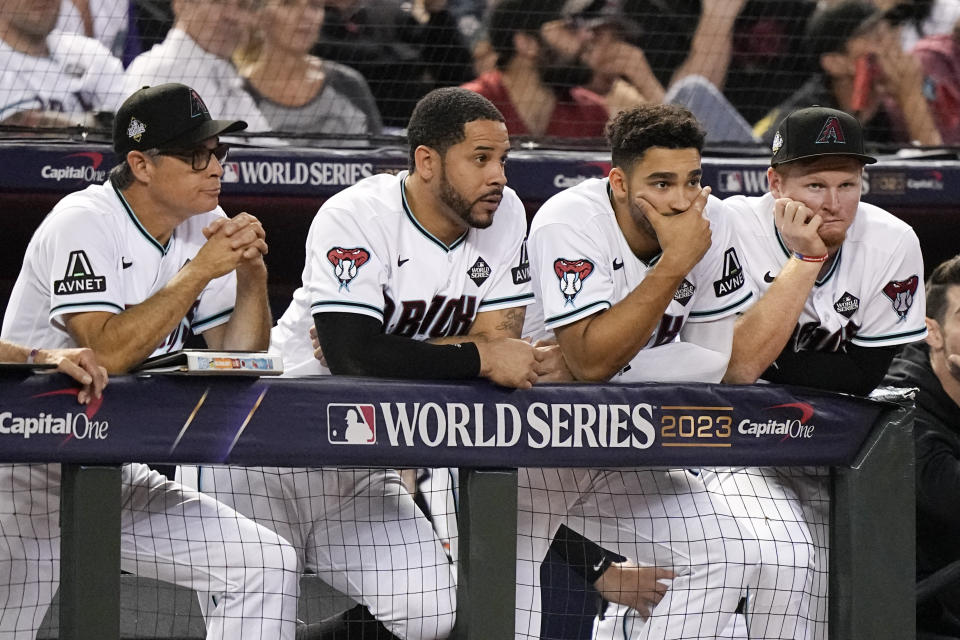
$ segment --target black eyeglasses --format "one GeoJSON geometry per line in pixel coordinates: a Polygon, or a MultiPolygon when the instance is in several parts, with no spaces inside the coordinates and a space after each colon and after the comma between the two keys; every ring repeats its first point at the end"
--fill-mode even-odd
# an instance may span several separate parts
{"type": "Polygon", "coordinates": [[[160,151],[160,155],[171,156],[190,164],[194,171],[201,171],[206,169],[209,165],[211,156],[215,156],[220,164],[226,159],[229,148],[228,144],[222,143],[213,148],[200,147],[190,150],[172,150],[160,151]]]}

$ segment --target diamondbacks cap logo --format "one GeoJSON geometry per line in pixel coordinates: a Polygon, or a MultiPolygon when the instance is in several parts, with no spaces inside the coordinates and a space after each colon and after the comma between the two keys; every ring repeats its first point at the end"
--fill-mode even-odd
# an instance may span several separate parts
{"type": "Polygon", "coordinates": [[[560,281],[560,289],[565,299],[565,305],[574,305],[574,299],[582,287],[582,282],[593,272],[594,267],[593,263],[584,259],[570,260],[560,258],[554,261],[554,267],[555,273],[560,281]]]}
{"type": "Polygon", "coordinates": [[[916,274],[904,280],[898,281],[892,281],[883,287],[882,292],[892,301],[893,307],[899,317],[899,321],[903,321],[913,303],[915,294],[920,280],[916,274]]]}
{"type": "Polygon", "coordinates": [[[474,264],[468,269],[467,274],[470,279],[479,287],[490,277],[492,270],[490,267],[479,255],[474,264]]]}
{"type": "Polygon", "coordinates": [[[816,140],[816,144],[845,144],[846,140],[838,118],[835,116],[829,116],[825,122],[816,140]]]}
{"type": "Polygon", "coordinates": [[[716,297],[721,297],[729,294],[739,289],[743,286],[745,279],[741,264],[734,248],[730,247],[725,251],[724,260],[723,274],[721,278],[713,283],[716,297]]]}
{"type": "Polygon", "coordinates": [[[95,274],[86,253],[82,250],[70,252],[65,273],[63,279],[54,281],[53,286],[55,295],[67,295],[85,293],[102,292],[106,290],[106,278],[95,274]]]}
{"type": "Polygon", "coordinates": [[[684,279],[674,294],[673,299],[678,302],[683,306],[686,306],[692,297],[696,289],[695,285],[685,278],[684,279]]]}
{"type": "Polygon", "coordinates": [[[859,308],[859,299],[848,292],[846,292],[834,303],[834,309],[840,314],[849,319],[859,308]]]}
{"type": "Polygon", "coordinates": [[[127,136],[139,143],[141,140],[142,136],[146,131],[146,126],[134,117],[131,119],[127,129],[127,136]]]}
{"type": "Polygon", "coordinates": [[[511,273],[514,285],[519,285],[530,281],[531,279],[528,254],[525,239],[521,247],[519,262],[516,267],[511,268],[511,273]]]}
{"type": "Polygon", "coordinates": [[[349,292],[349,284],[356,276],[360,267],[364,265],[369,259],[369,252],[362,248],[355,248],[347,249],[340,247],[333,247],[327,253],[327,258],[333,266],[335,276],[339,282],[339,290],[345,289],[349,292]]]}
{"type": "Polygon", "coordinates": [[[191,110],[190,117],[193,118],[205,116],[209,117],[209,112],[205,104],[199,95],[195,90],[191,90],[190,95],[190,108],[191,110]]]}
{"type": "Polygon", "coordinates": [[[376,421],[374,404],[352,404],[332,403],[327,405],[327,421],[328,441],[332,444],[357,444],[368,445],[376,443],[376,421]]]}

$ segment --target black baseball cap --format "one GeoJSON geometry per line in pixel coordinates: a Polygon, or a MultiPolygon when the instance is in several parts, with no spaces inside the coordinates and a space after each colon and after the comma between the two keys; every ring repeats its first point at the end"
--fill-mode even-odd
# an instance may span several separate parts
{"type": "Polygon", "coordinates": [[[486,20],[487,35],[493,48],[501,57],[501,64],[505,62],[505,57],[513,56],[513,34],[518,33],[537,33],[543,24],[566,17],[564,9],[567,0],[501,0],[494,5],[487,15],[486,20]]]}
{"type": "Polygon", "coordinates": [[[795,110],[784,118],[778,126],[772,144],[771,166],[809,158],[828,156],[846,156],[856,158],[867,164],[876,163],[876,158],[865,154],[862,127],[857,119],[848,113],[835,109],[817,106],[795,110]]]}
{"type": "Polygon", "coordinates": [[[213,120],[205,104],[196,91],[185,85],[177,83],[168,83],[139,89],[126,99],[117,112],[114,124],[113,142],[115,151],[122,160],[129,151],[155,148],[163,150],[190,149],[204,140],[225,133],[241,131],[248,126],[245,121],[213,120]]]}

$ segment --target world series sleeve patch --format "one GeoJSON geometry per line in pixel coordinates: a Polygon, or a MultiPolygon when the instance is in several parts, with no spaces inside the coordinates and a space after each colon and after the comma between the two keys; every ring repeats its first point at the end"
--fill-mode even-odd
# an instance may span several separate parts
{"type": "MultiPolygon", "coordinates": [[[[491,265],[491,272],[483,291],[479,310],[484,311],[530,305],[534,299],[532,277],[526,243],[521,230],[517,233],[512,237],[503,239],[510,244],[496,256],[497,262],[491,265]]],[[[479,285],[475,278],[473,281],[479,285]]]]}

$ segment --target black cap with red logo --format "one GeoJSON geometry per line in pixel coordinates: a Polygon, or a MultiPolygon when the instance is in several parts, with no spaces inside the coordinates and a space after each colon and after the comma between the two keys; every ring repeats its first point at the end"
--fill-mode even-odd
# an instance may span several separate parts
{"type": "Polygon", "coordinates": [[[129,151],[155,148],[163,150],[191,149],[206,139],[225,133],[237,132],[246,128],[248,124],[243,121],[213,120],[205,104],[196,91],[185,85],[177,83],[168,83],[139,89],[126,99],[117,112],[114,124],[113,146],[121,161],[129,151]]]}
{"type": "Polygon", "coordinates": [[[867,164],[875,163],[877,159],[865,153],[862,127],[857,119],[848,113],[835,109],[817,106],[792,111],[778,126],[772,144],[771,166],[809,158],[825,156],[847,156],[856,158],[867,164]]]}

